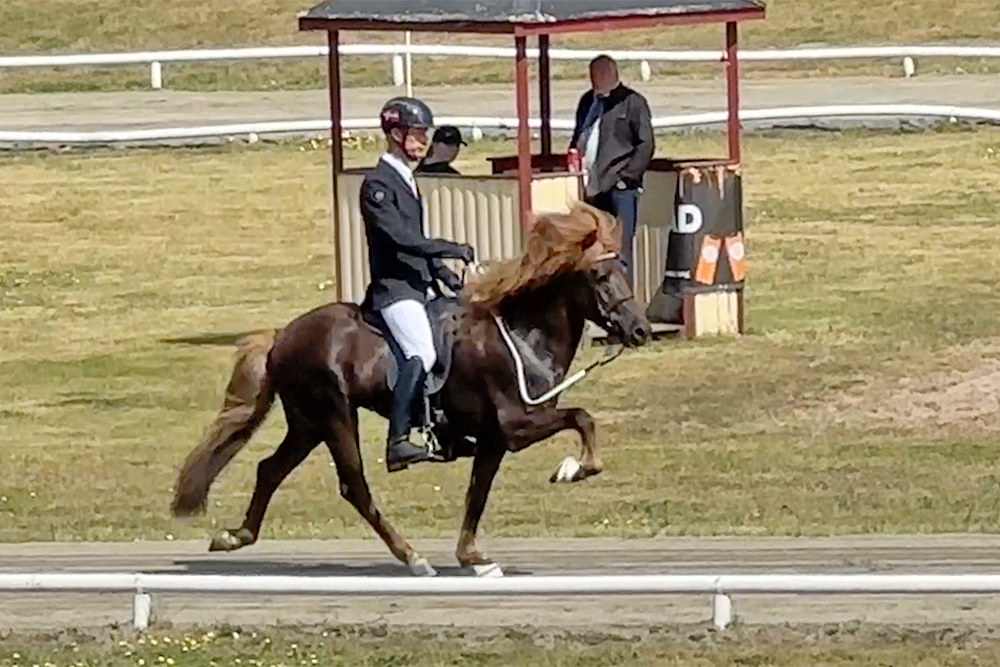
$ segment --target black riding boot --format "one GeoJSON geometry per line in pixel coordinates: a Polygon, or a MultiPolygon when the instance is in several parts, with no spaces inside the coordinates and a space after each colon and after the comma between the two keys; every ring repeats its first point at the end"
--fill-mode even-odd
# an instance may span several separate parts
{"type": "Polygon", "coordinates": [[[419,358],[410,358],[401,366],[394,390],[392,411],[390,415],[389,435],[387,445],[386,460],[388,471],[392,472],[404,469],[410,464],[431,459],[432,455],[426,448],[410,443],[409,436],[414,402],[422,403],[423,389],[426,377],[422,362],[419,358]]]}

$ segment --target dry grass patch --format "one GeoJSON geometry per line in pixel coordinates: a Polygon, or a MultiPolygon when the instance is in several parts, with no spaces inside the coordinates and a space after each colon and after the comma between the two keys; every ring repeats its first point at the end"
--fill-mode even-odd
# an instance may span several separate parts
{"type": "Polygon", "coordinates": [[[831,625],[816,627],[749,627],[717,633],[698,626],[662,626],[643,631],[615,632],[602,623],[603,630],[568,632],[525,627],[475,630],[393,629],[382,626],[285,629],[229,627],[188,631],[166,630],[138,637],[114,631],[98,635],[69,632],[57,636],[15,635],[6,638],[0,651],[0,665],[104,666],[237,664],[251,665],[384,667],[390,665],[437,667],[452,665],[582,667],[592,665],[649,667],[672,665],[784,665],[792,667],[871,665],[948,665],[993,664],[1000,658],[1000,643],[993,628],[916,627],[908,628],[865,625],[831,625]]]}

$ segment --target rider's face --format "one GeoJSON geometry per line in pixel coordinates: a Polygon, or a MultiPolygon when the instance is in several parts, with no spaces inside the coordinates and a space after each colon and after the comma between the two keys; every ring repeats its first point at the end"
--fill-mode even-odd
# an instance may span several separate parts
{"type": "Polygon", "coordinates": [[[404,153],[410,161],[417,161],[422,157],[428,145],[428,130],[425,128],[412,128],[404,132],[400,130],[393,130],[393,137],[404,153]]]}

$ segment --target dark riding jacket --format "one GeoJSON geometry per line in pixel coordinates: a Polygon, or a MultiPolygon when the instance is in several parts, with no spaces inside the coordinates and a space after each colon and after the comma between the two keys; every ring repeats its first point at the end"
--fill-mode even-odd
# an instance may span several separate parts
{"type": "Polygon", "coordinates": [[[365,306],[377,311],[398,301],[410,299],[426,304],[430,288],[436,292],[435,279],[447,280],[447,274],[455,274],[442,263],[443,258],[460,257],[462,248],[457,244],[440,239],[428,239],[423,232],[423,204],[400,173],[384,160],[379,160],[378,164],[366,174],[360,191],[360,206],[367,238],[371,279],[365,299],[365,306]]]}

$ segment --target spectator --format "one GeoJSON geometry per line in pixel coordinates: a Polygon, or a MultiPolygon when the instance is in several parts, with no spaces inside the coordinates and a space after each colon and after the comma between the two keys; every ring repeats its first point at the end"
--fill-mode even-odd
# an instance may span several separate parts
{"type": "Polygon", "coordinates": [[[570,145],[580,151],[584,171],[585,201],[617,217],[624,226],[622,256],[626,267],[630,285],[634,285],[633,274],[632,248],[644,175],[655,151],[650,108],[644,96],[620,83],[616,61],[608,56],[600,55],[590,62],[591,90],[582,95],[577,109],[575,126],[570,145]]]}
{"type": "Polygon", "coordinates": [[[422,159],[415,170],[416,173],[452,174],[457,175],[460,173],[449,164],[456,159],[462,146],[466,145],[458,128],[454,126],[443,125],[436,129],[432,139],[432,143],[427,155],[422,159]]]}

